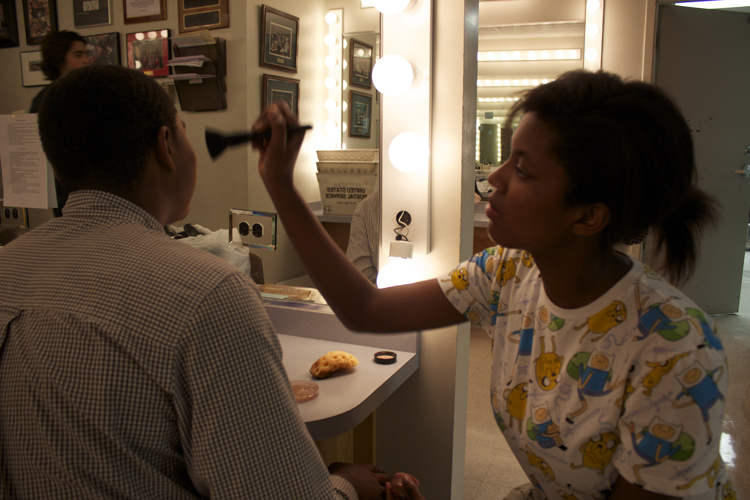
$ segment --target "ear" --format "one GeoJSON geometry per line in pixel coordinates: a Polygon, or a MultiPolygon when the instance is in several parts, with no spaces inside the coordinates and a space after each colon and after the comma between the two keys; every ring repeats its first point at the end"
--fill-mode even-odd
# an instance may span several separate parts
{"type": "Polygon", "coordinates": [[[158,131],[156,147],[155,148],[155,152],[160,165],[161,166],[169,171],[175,171],[176,166],[172,156],[172,134],[167,126],[162,126],[158,131]]]}
{"type": "Polygon", "coordinates": [[[581,212],[579,218],[573,223],[573,233],[579,236],[593,236],[601,232],[609,224],[610,218],[610,210],[604,203],[595,203],[581,207],[581,212]]]}

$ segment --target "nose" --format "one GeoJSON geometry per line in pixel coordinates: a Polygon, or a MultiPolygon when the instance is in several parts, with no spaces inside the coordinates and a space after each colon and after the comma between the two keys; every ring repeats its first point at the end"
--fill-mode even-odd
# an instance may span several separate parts
{"type": "Polygon", "coordinates": [[[509,170],[509,161],[507,161],[495,170],[488,176],[487,180],[490,185],[499,190],[504,191],[504,188],[507,183],[507,173],[509,170]]]}

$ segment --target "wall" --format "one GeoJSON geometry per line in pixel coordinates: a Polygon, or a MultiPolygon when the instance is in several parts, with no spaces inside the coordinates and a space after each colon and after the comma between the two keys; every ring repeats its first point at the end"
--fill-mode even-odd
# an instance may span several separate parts
{"type": "Polygon", "coordinates": [[[653,0],[605,0],[602,58],[602,70],[616,73],[626,78],[636,79],[651,82],[651,65],[653,49],[653,41],[655,4],[653,0]]]}
{"type": "MultiPolygon", "coordinates": [[[[425,266],[433,276],[443,273],[471,255],[473,234],[474,130],[476,108],[477,42],[478,37],[477,0],[444,2],[437,0],[433,2],[434,15],[433,48],[433,93],[431,206],[430,210],[432,250],[426,258],[425,266]]],[[[433,500],[462,498],[463,490],[467,405],[469,330],[468,323],[459,326],[426,331],[420,334],[420,370],[379,408],[377,414],[377,454],[379,464],[390,472],[408,471],[420,479],[420,489],[426,498],[433,500]]]]}
{"type": "MultiPolygon", "coordinates": [[[[301,154],[296,184],[308,201],[319,200],[315,161],[316,144],[322,135],[322,71],[325,0],[313,0],[302,2],[291,0],[258,1],[254,0],[229,0],[230,28],[211,31],[212,35],[227,39],[227,109],[213,112],[180,112],[198,157],[198,182],[188,218],[178,223],[197,223],[211,229],[228,228],[228,209],[233,208],[274,211],[257,173],[257,155],[247,147],[230,148],[215,162],[209,158],[202,133],[207,126],[226,131],[243,131],[248,129],[261,111],[262,73],[268,73],[300,79],[300,120],[317,126],[309,135],[301,154]],[[300,18],[298,74],[291,74],[259,66],[259,43],[260,7],[264,2],[300,18]]],[[[0,113],[7,114],[17,110],[27,110],[33,98],[42,87],[23,88],[22,84],[19,52],[40,50],[40,45],[26,46],[21,2],[16,0],[20,47],[0,49],[0,67],[4,68],[0,81],[0,113]]],[[[57,0],[58,28],[78,31],[81,35],[120,32],[122,62],[126,65],[125,33],[168,27],[173,37],[179,35],[177,16],[178,11],[177,0],[167,0],[167,21],[125,25],[121,0],[110,0],[113,21],[111,25],[78,29],[74,28],[72,0],[57,0]]],[[[281,226],[278,232],[278,251],[257,250],[263,257],[266,281],[278,281],[305,274],[281,226]]],[[[36,227],[51,217],[51,210],[32,209],[30,213],[31,226],[36,227]]]]}

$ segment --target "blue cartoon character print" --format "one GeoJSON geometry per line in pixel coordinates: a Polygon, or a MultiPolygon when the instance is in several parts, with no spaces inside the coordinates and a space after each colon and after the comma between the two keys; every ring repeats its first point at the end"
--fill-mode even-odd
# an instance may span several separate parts
{"type": "Polygon", "coordinates": [[[682,432],[682,426],[662,421],[655,416],[647,428],[637,432],[633,421],[626,425],[630,433],[634,451],[647,463],[635,465],[633,469],[637,485],[643,485],[644,483],[640,474],[641,469],[658,465],[668,460],[685,461],[691,457],[696,446],[692,437],[682,432]]]}
{"type": "Polygon", "coordinates": [[[699,406],[706,429],[709,444],[712,438],[712,433],[709,422],[709,410],[719,401],[724,401],[724,396],[719,390],[716,384],[723,375],[724,367],[720,366],[717,370],[712,371],[708,371],[697,361],[696,361],[686,369],[676,375],[684,390],[678,395],[676,400],[672,404],[673,408],[677,409],[695,405],[699,406]],[[681,402],[679,401],[685,396],[688,402],[681,402]]]}
{"type": "Polygon", "coordinates": [[[563,442],[561,435],[559,426],[553,422],[547,401],[541,405],[531,405],[531,417],[527,422],[527,433],[530,438],[538,443],[540,447],[545,448],[557,447],[565,452],[567,449],[563,442]]]}
{"type": "Polygon", "coordinates": [[[611,380],[612,376],[612,367],[615,359],[614,355],[595,350],[591,353],[580,352],[573,356],[567,367],[567,371],[573,379],[578,381],[578,396],[582,406],[576,411],[567,415],[566,420],[569,424],[574,424],[574,419],[585,412],[589,406],[585,397],[600,397],[608,394],[621,385],[625,384],[626,380],[619,381],[613,385],[611,380]]]}

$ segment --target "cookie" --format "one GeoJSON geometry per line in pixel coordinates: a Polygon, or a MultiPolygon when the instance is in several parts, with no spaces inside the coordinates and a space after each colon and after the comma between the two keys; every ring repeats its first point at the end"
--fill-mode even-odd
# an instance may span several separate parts
{"type": "Polygon", "coordinates": [[[359,361],[352,355],[343,351],[331,351],[320,358],[313,364],[309,371],[315,377],[321,379],[327,378],[332,373],[338,370],[349,368],[359,365],[359,361]]]}

